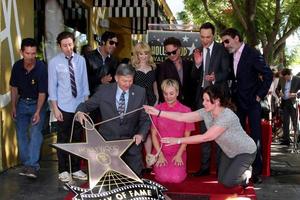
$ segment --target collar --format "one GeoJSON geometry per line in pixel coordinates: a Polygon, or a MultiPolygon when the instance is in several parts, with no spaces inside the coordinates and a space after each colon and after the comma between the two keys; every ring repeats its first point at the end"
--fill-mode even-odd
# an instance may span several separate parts
{"type": "Polygon", "coordinates": [[[234,53],[234,56],[240,54],[240,56],[245,46],[245,44],[243,41],[242,44],[238,50],[234,53]]]}
{"type": "Polygon", "coordinates": [[[105,56],[102,54],[100,48],[101,48],[100,45],[97,49],[97,50],[104,60],[106,57],[110,58],[112,56],[109,54],[106,56],[105,56]]]}

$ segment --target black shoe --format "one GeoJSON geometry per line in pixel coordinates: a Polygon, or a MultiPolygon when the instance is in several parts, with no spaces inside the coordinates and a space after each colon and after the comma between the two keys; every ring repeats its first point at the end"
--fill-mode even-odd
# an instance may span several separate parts
{"type": "Polygon", "coordinates": [[[24,167],[26,166],[22,167],[21,171],[18,173],[20,176],[27,176],[28,171],[28,167],[24,167]]]}
{"type": "Polygon", "coordinates": [[[200,170],[192,174],[192,176],[196,176],[194,177],[201,176],[205,176],[210,174],[210,173],[209,169],[200,169],[200,170]]]}
{"type": "Polygon", "coordinates": [[[35,179],[38,177],[38,171],[31,167],[29,167],[26,174],[27,177],[35,179]]]}
{"type": "Polygon", "coordinates": [[[252,182],[255,184],[261,184],[263,182],[261,176],[257,175],[253,175],[252,178],[252,182]]]}
{"type": "Polygon", "coordinates": [[[285,145],[289,146],[290,145],[290,141],[289,141],[283,140],[285,141],[280,142],[280,145],[285,145]]]}

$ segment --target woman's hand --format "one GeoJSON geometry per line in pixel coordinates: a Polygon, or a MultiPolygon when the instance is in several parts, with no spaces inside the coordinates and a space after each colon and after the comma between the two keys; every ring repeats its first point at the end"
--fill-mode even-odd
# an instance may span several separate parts
{"type": "Polygon", "coordinates": [[[158,167],[164,166],[168,163],[164,156],[162,152],[161,152],[158,157],[158,159],[155,165],[158,167]]]}
{"type": "Polygon", "coordinates": [[[168,144],[166,146],[174,145],[177,144],[181,144],[181,142],[180,138],[169,137],[165,137],[161,139],[161,143],[168,144]]]}
{"type": "Polygon", "coordinates": [[[148,114],[157,116],[159,112],[159,110],[151,106],[146,105],[142,106],[144,107],[146,113],[148,114]]]}
{"type": "Polygon", "coordinates": [[[178,153],[173,157],[172,161],[174,164],[174,165],[178,166],[182,166],[183,164],[182,155],[179,155],[178,153]]]}

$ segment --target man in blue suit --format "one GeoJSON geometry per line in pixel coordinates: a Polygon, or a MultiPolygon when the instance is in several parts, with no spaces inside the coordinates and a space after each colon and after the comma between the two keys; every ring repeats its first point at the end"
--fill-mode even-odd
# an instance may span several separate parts
{"type": "Polygon", "coordinates": [[[231,76],[232,81],[231,85],[232,99],[235,103],[237,107],[237,114],[243,127],[245,128],[246,122],[246,118],[248,118],[250,128],[251,136],[257,145],[257,155],[253,165],[253,176],[252,178],[254,183],[261,183],[262,181],[260,176],[262,171],[261,136],[261,109],[260,102],[267,94],[272,82],[272,71],[266,63],[264,57],[255,49],[244,43],[240,34],[235,28],[230,28],[223,31],[221,35],[224,46],[233,56],[233,66],[231,76]]]}

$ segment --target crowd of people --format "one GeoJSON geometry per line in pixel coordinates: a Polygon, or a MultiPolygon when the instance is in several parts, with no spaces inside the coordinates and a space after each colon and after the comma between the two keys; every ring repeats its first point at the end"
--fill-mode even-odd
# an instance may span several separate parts
{"type": "MultiPolygon", "coordinates": [[[[262,165],[261,126],[261,101],[268,94],[273,78],[272,71],[259,51],[244,43],[240,34],[235,28],[228,28],[221,33],[221,43],[215,42],[215,27],[207,21],[200,28],[200,36],[201,46],[193,52],[194,60],[188,60],[181,57],[181,41],[175,37],[166,38],[163,44],[167,59],[161,63],[154,63],[149,44],[140,41],[133,47],[131,59],[121,62],[113,55],[119,43],[117,34],[109,31],[104,32],[97,48],[92,51],[88,45],[81,55],[74,52],[74,38],[72,33],[64,31],[57,36],[57,43],[62,51],[51,59],[47,66],[36,58],[37,46],[33,38],[22,39],[21,52],[23,58],[14,64],[11,75],[12,116],[16,121],[18,145],[23,168],[19,175],[38,178],[40,148],[43,140],[42,129],[45,116],[45,105],[48,100],[58,124],[57,143],[80,142],[84,139],[82,125],[86,119],[84,113],[88,113],[94,122],[104,121],[119,116],[119,118],[99,125],[98,130],[106,140],[131,139],[135,142],[122,157],[137,175],[142,176],[144,170],[153,166],[144,166],[143,147],[146,154],[157,153],[157,160],[153,167],[155,179],[161,182],[181,183],[187,176],[186,161],[187,156],[186,149],[187,144],[202,143],[201,168],[193,176],[204,176],[210,173],[211,140],[217,143],[217,173],[219,182],[228,187],[239,186],[247,187],[250,177],[256,183],[261,182],[262,165]],[[199,126],[200,135],[190,136],[196,125],[199,126]],[[78,115],[73,134],[71,133],[74,115],[78,115]],[[250,129],[249,136],[245,131],[247,118],[250,129]],[[29,127],[30,137],[26,136],[29,127]]],[[[300,78],[292,75],[290,69],[284,69],[276,91],[282,99],[283,112],[292,119],[295,129],[295,109],[293,109],[297,93],[300,88],[300,78]]],[[[58,178],[63,182],[69,182],[73,178],[87,180],[87,175],[80,167],[80,159],[74,155],[69,162],[69,155],[61,150],[57,150],[58,164],[58,178]]],[[[285,143],[289,144],[289,119],[283,122],[285,143]]]]}

